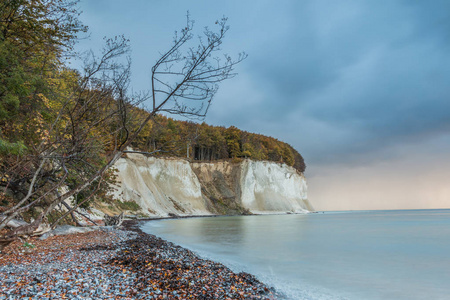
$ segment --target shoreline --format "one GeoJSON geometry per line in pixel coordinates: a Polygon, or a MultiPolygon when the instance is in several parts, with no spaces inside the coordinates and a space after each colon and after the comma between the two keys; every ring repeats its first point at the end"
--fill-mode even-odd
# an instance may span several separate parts
{"type": "Polygon", "coordinates": [[[177,215],[173,216],[155,217],[148,217],[142,218],[136,217],[136,218],[129,216],[131,215],[126,215],[127,219],[124,220],[124,222],[129,222],[133,221],[140,222],[160,220],[182,219],[193,218],[211,218],[222,217],[245,216],[258,216],[281,215],[301,215],[321,213],[323,211],[317,212],[319,211],[306,211],[304,212],[279,212],[261,213],[239,214],[227,214],[223,215],[219,214],[203,215],[177,215]]]}
{"type": "Polygon", "coordinates": [[[245,299],[279,299],[280,295],[248,273],[235,273],[222,264],[201,258],[191,251],[140,230],[139,224],[145,220],[125,220],[121,228],[113,229],[104,227],[94,231],[50,237],[44,240],[33,238],[27,241],[28,245],[15,242],[0,254],[0,299],[13,299],[27,297],[34,299],[245,299]]]}

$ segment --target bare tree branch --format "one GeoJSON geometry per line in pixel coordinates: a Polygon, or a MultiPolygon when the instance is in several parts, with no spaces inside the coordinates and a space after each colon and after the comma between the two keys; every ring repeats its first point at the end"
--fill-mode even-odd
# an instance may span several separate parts
{"type": "Polygon", "coordinates": [[[34,147],[34,153],[24,158],[9,170],[8,183],[17,193],[25,195],[14,206],[5,213],[6,217],[0,223],[0,230],[11,219],[39,204],[44,209],[31,224],[19,227],[10,232],[9,236],[27,235],[36,230],[57,205],[65,205],[67,210],[52,226],[52,228],[69,214],[78,213],[77,208],[95,197],[98,191],[106,185],[105,174],[124,153],[140,153],[152,155],[162,151],[136,151],[127,149],[138,137],[148,122],[161,112],[165,112],[192,118],[203,118],[207,113],[212,100],[217,92],[219,83],[235,76],[234,67],[248,56],[243,52],[236,59],[220,54],[222,42],[228,29],[226,17],[216,22],[218,28],[215,32],[205,28],[202,37],[195,41],[193,31],[194,23],[187,14],[185,27],[175,34],[172,44],[168,50],[162,53],[151,69],[151,89],[148,94],[132,95],[128,92],[131,62],[129,58],[123,58],[129,51],[128,40],[123,37],[108,39],[101,55],[97,56],[93,51],[86,54],[83,74],[77,76],[77,81],[70,93],[60,94],[56,90],[53,96],[59,100],[58,111],[39,144],[34,147]],[[150,96],[153,106],[144,114],[138,116],[132,112],[150,96]],[[65,201],[71,197],[84,192],[82,200],[71,207],[65,201]],[[57,192],[61,186],[69,187],[63,192],[57,192]]]}

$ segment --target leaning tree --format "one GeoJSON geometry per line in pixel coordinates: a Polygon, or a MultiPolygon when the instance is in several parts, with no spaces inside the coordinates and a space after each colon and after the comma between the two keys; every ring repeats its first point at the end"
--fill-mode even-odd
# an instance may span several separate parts
{"type": "Polygon", "coordinates": [[[176,32],[170,49],[162,54],[151,69],[151,90],[146,94],[131,94],[128,90],[130,79],[130,61],[127,57],[128,41],[122,37],[107,40],[101,56],[90,53],[84,58],[84,68],[80,71],[74,71],[63,67],[53,71],[58,75],[59,85],[53,87],[41,101],[49,108],[49,113],[42,118],[39,138],[35,143],[28,145],[25,153],[8,158],[1,164],[3,193],[13,189],[16,200],[0,216],[0,230],[13,221],[18,216],[27,212],[34,211],[36,217],[32,222],[18,226],[7,233],[6,237],[13,238],[22,235],[30,235],[42,229],[45,220],[57,206],[66,205],[66,214],[51,222],[53,227],[64,217],[75,212],[81,206],[92,199],[99,191],[107,189],[111,168],[122,155],[131,151],[129,146],[156,114],[164,112],[190,117],[202,117],[206,114],[220,82],[235,76],[234,69],[235,65],[247,57],[244,52],[233,58],[221,52],[221,44],[228,30],[227,19],[223,18],[215,23],[217,31],[206,28],[198,39],[193,34],[193,23],[188,14],[186,25],[181,31],[176,32]],[[147,109],[145,114],[132,114],[138,105],[147,109]],[[72,206],[67,205],[67,200],[80,195],[79,200],[72,206]]]}

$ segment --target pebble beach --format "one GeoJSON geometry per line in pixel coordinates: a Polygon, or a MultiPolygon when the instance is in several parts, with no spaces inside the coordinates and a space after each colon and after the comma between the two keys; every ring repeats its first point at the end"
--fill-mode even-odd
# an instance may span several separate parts
{"type": "Polygon", "coordinates": [[[137,221],[128,221],[120,228],[108,228],[82,233],[54,236],[43,239],[33,238],[25,242],[16,241],[0,253],[0,299],[276,299],[280,298],[273,289],[266,286],[248,273],[235,273],[222,264],[200,258],[193,252],[152,235],[146,234],[139,229],[137,221]]]}

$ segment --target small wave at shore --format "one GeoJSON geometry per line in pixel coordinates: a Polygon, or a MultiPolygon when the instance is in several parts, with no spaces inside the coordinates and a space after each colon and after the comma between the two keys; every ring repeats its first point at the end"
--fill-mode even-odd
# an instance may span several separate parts
{"type": "MultiPolygon", "coordinates": [[[[337,295],[335,291],[331,291],[324,288],[305,283],[299,283],[298,281],[281,279],[274,274],[273,271],[268,274],[258,272],[254,269],[250,268],[247,264],[242,263],[229,257],[220,257],[214,254],[215,247],[204,244],[200,246],[194,247],[190,244],[177,241],[169,235],[163,234],[165,235],[159,237],[176,244],[195,253],[201,258],[218,262],[226,266],[236,273],[245,272],[253,275],[268,286],[272,287],[284,297],[280,300],[343,300],[347,299],[346,297],[337,295]]],[[[152,221],[145,224],[140,228],[145,232],[154,234],[152,228],[159,229],[164,228],[164,223],[156,221],[152,221]]]]}
{"type": "Polygon", "coordinates": [[[425,298],[436,299],[446,299],[450,292],[448,283],[450,279],[448,254],[450,250],[450,210],[410,210],[406,211],[378,211],[322,213],[301,215],[280,215],[244,216],[157,221],[165,226],[149,226],[144,230],[192,250],[209,259],[221,262],[235,270],[253,274],[263,282],[283,293],[290,299],[343,299],[360,300],[391,299],[420,300],[425,298]]]}

